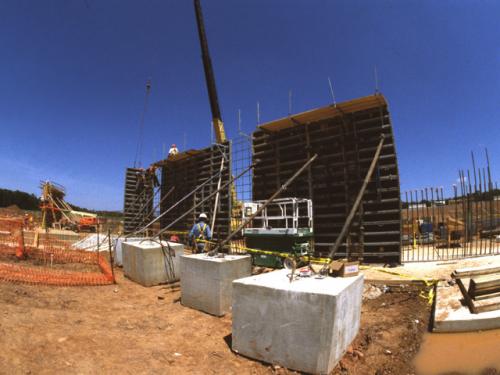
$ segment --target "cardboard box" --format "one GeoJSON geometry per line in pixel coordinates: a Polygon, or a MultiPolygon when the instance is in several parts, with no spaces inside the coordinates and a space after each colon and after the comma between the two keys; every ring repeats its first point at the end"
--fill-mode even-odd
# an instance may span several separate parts
{"type": "Polygon", "coordinates": [[[338,277],[346,277],[357,276],[359,273],[359,262],[357,261],[336,260],[330,263],[330,273],[338,277]]]}

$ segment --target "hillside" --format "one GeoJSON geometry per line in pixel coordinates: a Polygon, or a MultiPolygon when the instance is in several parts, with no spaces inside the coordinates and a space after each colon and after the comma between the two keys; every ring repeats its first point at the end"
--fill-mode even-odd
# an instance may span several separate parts
{"type": "MultiPolygon", "coordinates": [[[[13,190],[5,189],[0,188],[0,208],[12,206],[14,205],[23,210],[39,211],[40,201],[38,197],[33,194],[17,190],[13,190]]],[[[112,217],[121,217],[123,212],[117,211],[95,210],[89,209],[72,204],[68,202],[68,203],[74,210],[95,213],[101,216],[112,217]]]]}

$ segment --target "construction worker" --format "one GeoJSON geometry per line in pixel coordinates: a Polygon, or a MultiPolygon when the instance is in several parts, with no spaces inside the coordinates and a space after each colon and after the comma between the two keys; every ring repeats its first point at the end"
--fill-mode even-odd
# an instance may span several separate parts
{"type": "Polygon", "coordinates": [[[156,187],[160,186],[160,183],[156,174],[156,171],[157,167],[153,165],[147,168],[146,173],[146,174],[148,178],[148,182],[151,184],[153,188],[156,187]]]}
{"type": "Polygon", "coordinates": [[[190,243],[194,243],[195,247],[195,252],[200,253],[204,251],[206,243],[203,241],[211,240],[212,234],[209,225],[207,224],[208,218],[205,213],[201,213],[198,218],[197,222],[193,226],[189,234],[189,239],[190,243]]]}
{"type": "Polygon", "coordinates": [[[169,150],[169,157],[177,155],[179,152],[176,146],[176,144],[172,144],[170,149],[169,150]]]}

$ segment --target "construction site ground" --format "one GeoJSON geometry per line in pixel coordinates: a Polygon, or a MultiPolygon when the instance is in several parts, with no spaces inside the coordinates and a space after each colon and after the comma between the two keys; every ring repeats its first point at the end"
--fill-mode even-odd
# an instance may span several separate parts
{"type": "MultiPolygon", "coordinates": [[[[117,285],[97,287],[55,287],[0,283],[0,370],[0,374],[109,373],[140,374],[154,373],[175,374],[183,373],[204,374],[248,374],[295,373],[279,367],[255,361],[231,352],[231,315],[219,318],[182,306],[178,287],[161,286],[145,288],[125,278],[121,270],[117,270],[117,285]]],[[[430,310],[426,300],[418,296],[418,290],[410,288],[401,291],[387,292],[373,299],[367,299],[363,302],[361,329],[355,341],[333,373],[338,374],[410,374],[414,372],[412,360],[417,352],[423,335],[427,329],[430,310]]]]}
{"type": "Polygon", "coordinates": [[[365,281],[379,281],[390,280],[394,281],[401,280],[420,280],[424,279],[445,280],[450,279],[450,275],[455,269],[484,266],[500,266],[500,256],[496,255],[462,259],[450,261],[424,262],[409,262],[397,267],[388,268],[374,266],[364,269],[365,281]]]}

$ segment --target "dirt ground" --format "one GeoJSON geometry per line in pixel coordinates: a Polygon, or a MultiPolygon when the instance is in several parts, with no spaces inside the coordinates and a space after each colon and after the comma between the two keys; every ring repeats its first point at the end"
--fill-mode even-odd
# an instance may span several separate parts
{"type": "Polygon", "coordinates": [[[29,258],[20,260],[14,255],[8,255],[0,253],[0,262],[9,264],[25,266],[30,268],[37,269],[41,269],[45,270],[50,269],[60,271],[66,271],[89,272],[96,272],[100,273],[101,271],[97,264],[73,263],[59,263],[53,262],[51,265],[50,259],[43,260],[39,259],[31,259],[29,258]]]}
{"type": "MultiPolygon", "coordinates": [[[[164,286],[145,288],[124,278],[122,272],[117,270],[118,285],[99,287],[50,287],[0,283],[0,374],[52,374],[56,373],[101,374],[178,374],[182,373],[201,374],[289,374],[294,372],[237,355],[230,350],[231,315],[219,318],[180,305],[180,290],[164,286]]],[[[388,292],[373,300],[363,300],[361,332],[332,374],[414,374],[412,362],[428,324],[430,309],[425,299],[418,297],[418,291],[388,292]]]]}

